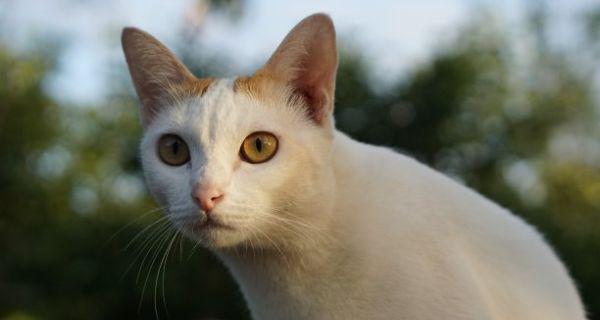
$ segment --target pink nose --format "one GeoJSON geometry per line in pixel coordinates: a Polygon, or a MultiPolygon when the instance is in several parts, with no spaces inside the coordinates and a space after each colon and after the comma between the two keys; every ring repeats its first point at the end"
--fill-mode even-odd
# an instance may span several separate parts
{"type": "Polygon", "coordinates": [[[197,205],[207,214],[215,207],[217,203],[223,199],[224,195],[218,188],[211,186],[202,185],[195,188],[192,193],[192,197],[197,205]]]}

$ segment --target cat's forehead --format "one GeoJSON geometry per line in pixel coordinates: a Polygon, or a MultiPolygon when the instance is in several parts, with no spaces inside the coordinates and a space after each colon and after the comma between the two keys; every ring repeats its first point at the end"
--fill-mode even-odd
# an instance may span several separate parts
{"type": "Polygon", "coordinates": [[[257,131],[265,131],[280,133],[297,125],[304,120],[302,113],[297,110],[286,105],[285,101],[281,101],[273,96],[256,96],[235,88],[235,79],[218,79],[213,82],[203,94],[181,100],[165,115],[166,125],[184,134],[188,135],[205,147],[213,146],[220,144],[237,143],[251,133],[257,131]]]}
{"type": "Polygon", "coordinates": [[[228,79],[222,79],[214,81],[202,95],[197,95],[180,102],[177,107],[173,109],[169,118],[177,128],[191,135],[201,143],[208,145],[214,144],[219,140],[225,140],[228,138],[235,138],[241,130],[243,131],[252,126],[254,122],[258,120],[251,115],[255,112],[248,112],[248,109],[256,109],[256,107],[248,104],[240,105],[235,96],[232,85],[232,80],[228,79]]]}

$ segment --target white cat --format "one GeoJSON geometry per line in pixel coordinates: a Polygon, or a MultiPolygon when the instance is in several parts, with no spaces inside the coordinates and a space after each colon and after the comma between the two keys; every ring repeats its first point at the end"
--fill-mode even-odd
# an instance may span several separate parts
{"type": "Polygon", "coordinates": [[[298,23],[267,62],[254,76],[220,80],[195,78],[168,49],[147,33],[130,27],[123,31],[122,43],[133,81],[142,103],[141,116],[145,132],[141,146],[141,156],[149,188],[177,228],[216,253],[236,277],[255,319],[585,319],[585,312],[574,284],[563,265],[538,233],[519,218],[475,192],[416,161],[388,149],[357,142],[336,130],[332,116],[337,60],[335,33],[330,17],[317,13],[298,23]]]}

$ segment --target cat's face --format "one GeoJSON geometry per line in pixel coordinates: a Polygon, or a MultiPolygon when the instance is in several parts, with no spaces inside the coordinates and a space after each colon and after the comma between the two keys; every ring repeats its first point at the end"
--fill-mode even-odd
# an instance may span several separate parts
{"type": "Polygon", "coordinates": [[[280,238],[291,226],[282,219],[313,220],[311,216],[297,216],[316,214],[311,210],[302,210],[317,207],[312,201],[320,196],[329,194],[331,167],[331,137],[325,129],[314,124],[301,110],[275,99],[254,98],[244,92],[234,92],[232,80],[219,80],[212,84],[202,97],[186,99],[166,109],[158,115],[147,129],[142,142],[141,154],[148,185],[153,195],[166,210],[175,226],[194,238],[199,239],[212,246],[230,246],[249,241],[269,241],[267,237],[280,238]],[[265,154],[266,162],[252,163],[256,159],[261,160],[257,142],[265,154]],[[212,208],[203,208],[202,200],[216,202],[212,208]],[[178,146],[173,146],[172,135],[179,137],[178,146]],[[244,152],[252,154],[252,158],[245,157],[244,152]],[[198,199],[204,196],[217,199],[198,199]],[[171,142],[170,147],[163,144],[171,142]]]}
{"type": "Polygon", "coordinates": [[[141,157],[149,189],[174,225],[188,236],[212,248],[235,247],[246,244],[256,247],[279,247],[289,241],[297,241],[310,232],[301,229],[314,227],[328,218],[322,215],[329,209],[333,196],[331,153],[333,123],[331,117],[335,71],[337,64],[333,26],[327,16],[317,15],[303,20],[288,36],[267,64],[252,77],[219,80],[194,78],[168,50],[152,37],[138,30],[125,29],[123,43],[131,74],[142,103],[142,120],[145,130],[141,146],[141,157]]]}

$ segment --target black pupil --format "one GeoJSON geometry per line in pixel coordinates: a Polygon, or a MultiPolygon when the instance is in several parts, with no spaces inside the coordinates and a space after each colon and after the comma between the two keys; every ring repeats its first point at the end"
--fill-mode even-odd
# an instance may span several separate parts
{"type": "Polygon", "coordinates": [[[173,141],[172,146],[171,144],[172,152],[175,156],[178,153],[179,145],[178,141],[174,140],[176,141],[173,141]]]}
{"type": "Polygon", "coordinates": [[[257,150],[259,153],[263,151],[262,150],[263,144],[261,139],[260,138],[256,138],[255,141],[255,146],[257,150]]]}

